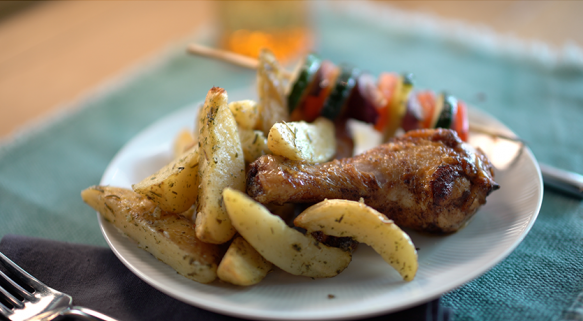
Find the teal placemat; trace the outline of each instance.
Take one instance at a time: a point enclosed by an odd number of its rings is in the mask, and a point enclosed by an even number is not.
[[[538,160],[566,169],[583,172],[583,65],[576,60],[558,59],[562,55],[539,55],[528,46],[511,47],[475,32],[450,33],[456,26],[444,27],[437,22],[388,10],[370,10],[372,5],[319,3],[314,9],[317,49],[322,56],[336,63],[349,62],[375,74],[385,71],[408,71],[416,74],[418,86],[439,90],[445,89],[495,116],[527,141]],[[105,168],[116,152],[131,138],[157,119],[193,102],[201,100],[212,86],[221,86],[229,91],[248,86],[254,81],[254,73],[237,67],[187,55],[182,46],[175,46],[131,75],[104,88],[76,104],[72,112],[0,147],[0,237],[8,233],[105,246],[93,211],[81,201],[79,194],[82,189],[99,182]],[[534,227],[519,247],[506,259],[483,276],[444,296],[444,304],[455,309],[456,320],[582,320],[583,313],[583,202],[546,189],[542,208]]]
[[[189,56],[183,46],[178,46],[153,62],[144,64],[143,69],[127,79],[116,81],[73,107],[72,113],[56,119],[42,129],[23,134],[14,141],[0,147],[0,213],[2,220],[0,227],[0,236],[10,233],[34,236],[66,241],[100,245],[106,245],[97,225],[95,213],[80,200],[80,191],[92,185],[98,184],[106,167],[118,150],[134,136],[150,124],[174,111],[204,98],[211,87],[220,86],[228,90],[251,84],[255,76],[254,72],[226,64]]]

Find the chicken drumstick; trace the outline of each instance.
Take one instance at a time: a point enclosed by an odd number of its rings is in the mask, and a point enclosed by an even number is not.
[[[461,141],[455,131],[447,129],[423,129],[409,132],[386,143],[357,156],[320,164],[309,164],[299,161],[293,161],[279,156],[267,155],[261,157],[251,164],[247,179],[247,194],[263,204],[304,203],[318,202],[326,199],[340,199],[358,200],[363,197],[365,203],[384,214],[400,226],[428,232],[445,233],[457,231],[486,201],[486,196],[500,187],[494,180],[493,166],[482,152]]]

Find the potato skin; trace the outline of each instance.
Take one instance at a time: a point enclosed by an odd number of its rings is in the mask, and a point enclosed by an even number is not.
[[[198,194],[198,167],[199,159],[198,146],[194,145],[181,156],[173,160],[157,172],[136,184],[132,185],[132,189],[136,192],[147,197],[155,203],[164,211],[177,214],[188,210],[196,201]]]
[[[334,277],[346,268],[350,262],[352,257],[351,253],[338,248],[330,247],[318,242],[310,235],[306,235],[286,225],[284,221],[279,217],[270,213],[264,206],[258,203],[242,192],[227,188],[223,192],[225,206],[233,224],[241,236],[259,252],[264,258],[290,274],[318,278]]]
[[[203,116],[200,131],[198,135],[199,157],[199,175],[200,181],[197,201],[196,230],[197,237],[207,243],[221,244],[230,240],[235,235],[235,230],[232,225],[223,205],[223,199],[222,192],[224,188],[230,187],[241,191],[245,191],[245,163],[240,141],[237,124],[227,104],[228,94],[223,88],[213,87],[208,93],[201,114]]]
[[[170,266],[183,276],[201,283],[209,283],[216,279],[217,266],[221,256],[221,250],[218,245],[204,243],[196,237],[194,225],[191,220],[175,214],[162,211],[150,200],[143,196],[128,189],[105,186],[93,186],[82,191],[81,196],[85,202],[100,213],[103,217],[131,239],[137,242],[139,247],[151,253],[157,258]]]

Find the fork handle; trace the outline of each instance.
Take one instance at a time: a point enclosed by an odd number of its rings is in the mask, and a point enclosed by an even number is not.
[[[116,319],[112,318],[101,313],[84,307],[76,306],[72,306],[60,312],[60,316],[73,316],[81,320],[94,321],[117,321]]]
[[[579,174],[559,169],[545,164],[539,163],[540,168],[544,183],[548,186],[568,194],[579,198],[583,198],[583,176]]]

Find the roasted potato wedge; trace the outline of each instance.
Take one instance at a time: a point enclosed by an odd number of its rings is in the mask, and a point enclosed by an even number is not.
[[[172,161],[157,172],[138,183],[132,186],[134,191],[150,199],[159,206],[161,210],[172,213],[181,213],[189,209],[196,201],[198,193],[198,171],[199,157],[198,146],[194,145],[180,157]]]
[[[214,87],[208,92],[202,112],[205,118],[198,135],[199,157],[199,172],[200,182],[197,202],[196,225],[197,237],[205,242],[219,244],[229,241],[236,233],[224,208],[222,192],[224,188],[230,187],[241,191],[245,191],[245,163],[240,141],[237,124],[227,104],[227,93],[223,88]]]
[[[351,261],[352,255],[338,248],[330,247],[318,242],[312,237],[287,226],[281,218],[272,214],[262,205],[252,199],[244,193],[227,187],[223,193],[225,206],[233,224],[241,236],[250,244],[266,259],[283,270],[292,274],[318,278],[333,277],[345,269]]]
[[[186,129],[184,129],[179,132],[175,138],[173,146],[173,152],[174,158],[179,158],[189,149],[196,144],[196,140],[192,132]]]
[[[203,103],[198,106],[198,107],[194,122],[193,136],[194,136],[197,142],[198,142],[198,134],[200,133],[202,126],[206,121],[206,115],[204,114],[205,110],[204,107],[204,103]]]
[[[259,118],[255,128],[261,130],[267,135],[272,126],[278,122],[289,120],[289,114],[286,95],[287,79],[285,70],[276,59],[272,52],[264,48],[260,53],[258,60],[257,79],[257,83],[259,102],[258,108]]]
[[[258,103],[252,100],[242,100],[229,103],[228,105],[235,118],[236,121],[240,128],[249,129],[253,129],[256,125],[259,118]]]
[[[217,245],[204,243],[196,238],[194,225],[192,221],[179,215],[163,211],[147,198],[128,189],[103,186],[95,186],[83,190],[81,194],[83,200],[100,213],[103,217],[131,239],[137,242],[139,247],[151,253],[157,258],[170,266],[183,276],[201,283],[209,283],[216,279],[217,266],[222,252]]]
[[[300,214],[294,221],[295,225],[305,229],[309,232],[320,231],[328,235],[342,237],[351,237],[359,242],[368,244],[388,263],[400,273],[404,280],[411,281],[415,277],[418,267],[417,252],[409,236],[385,216],[362,202],[336,199],[337,200],[326,200],[310,207]]]
[[[266,154],[270,154],[271,152],[267,146],[267,139],[262,131],[256,130],[245,129],[239,128],[239,132],[242,148],[244,155],[245,161],[249,163],[255,161],[259,157]]]
[[[263,280],[268,273],[272,268],[272,264],[263,258],[243,237],[235,237],[218,267],[217,274],[220,280],[233,284],[243,286],[247,286],[256,284]]]
[[[303,121],[295,122],[280,122],[275,124],[269,132],[267,146],[273,154],[283,156],[292,160],[302,160],[311,163],[316,163],[329,161],[333,157],[336,152],[335,133],[335,128],[333,122],[321,116],[312,123],[308,123]]]

